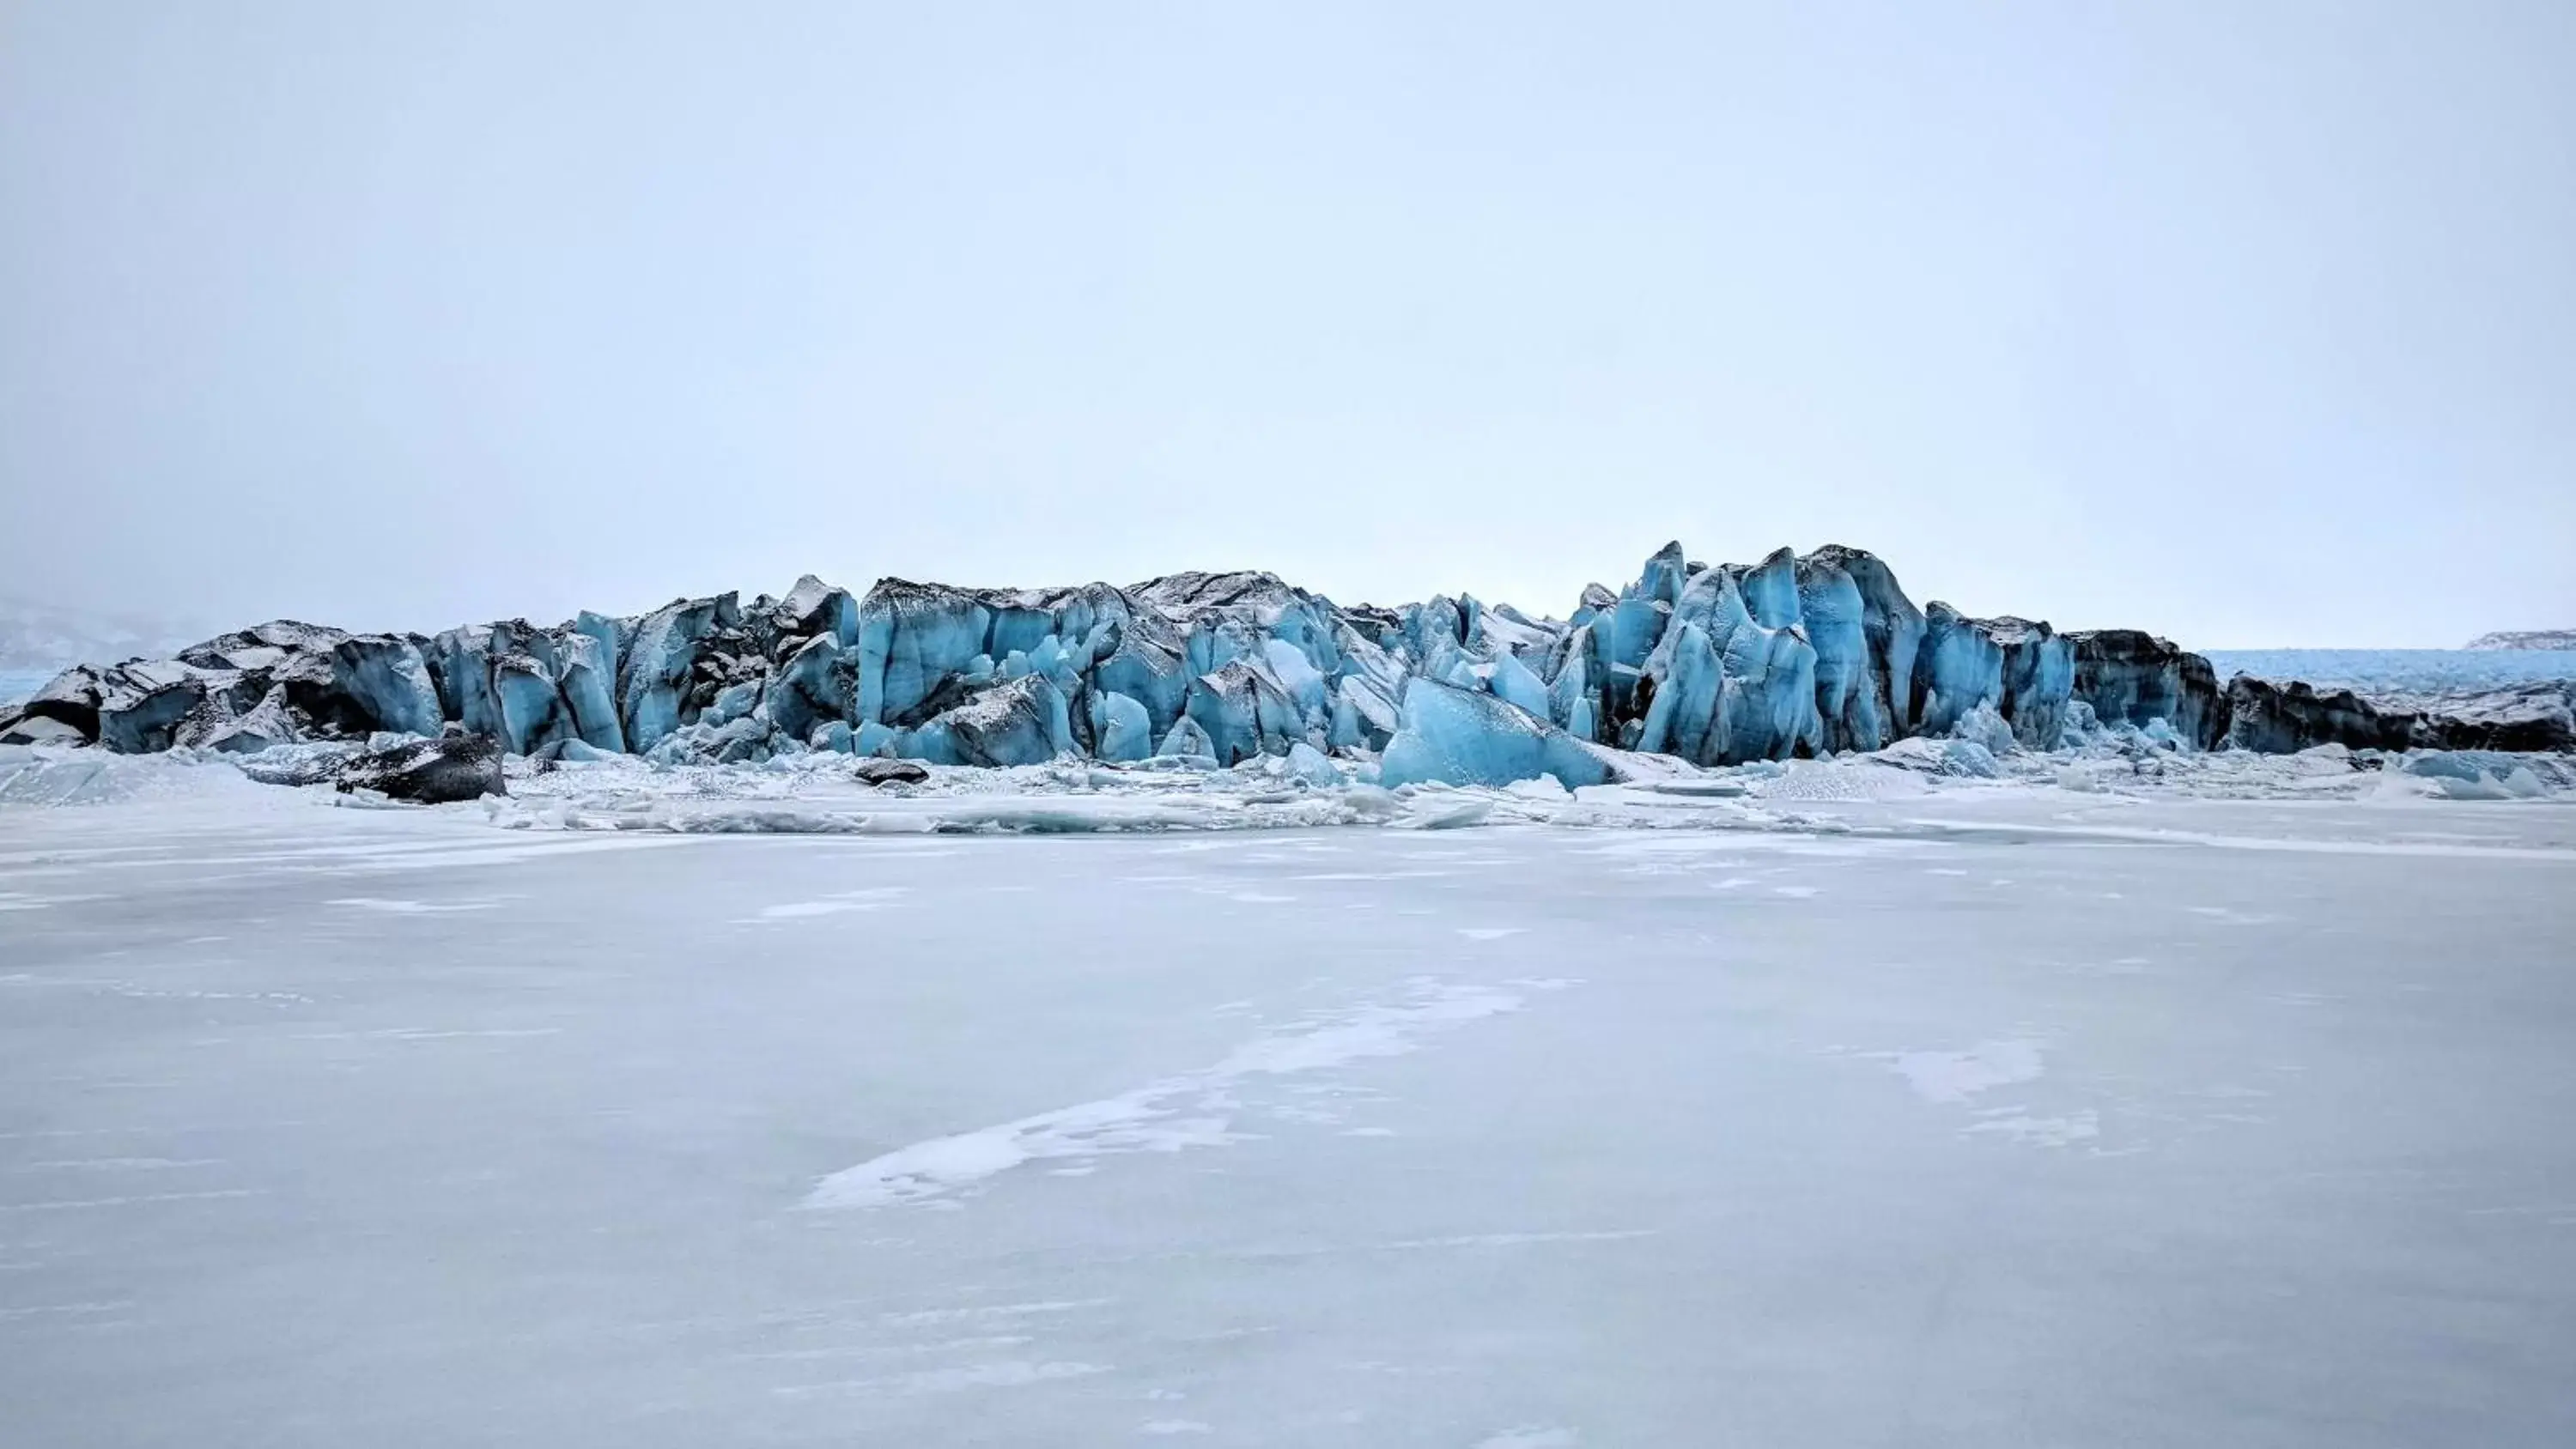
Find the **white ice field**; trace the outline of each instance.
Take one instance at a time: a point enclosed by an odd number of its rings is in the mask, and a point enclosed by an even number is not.
[[[0,1442],[12,1446],[1362,1445],[1367,1446],[2567,1446],[2576,1427],[2576,812],[2557,775],[2454,799],[2445,776],[2359,771],[2337,758],[2066,759],[1991,781],[1849,762],[1598,792],[1320,789],[1294,780],[1017,772],[889,796],[812,773],[576,768],[514,779],[508,805],[368,810],[183,759],[10,752],[1,765],[0,979]]]

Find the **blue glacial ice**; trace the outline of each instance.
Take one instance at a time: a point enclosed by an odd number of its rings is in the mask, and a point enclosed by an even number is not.
[[[812,749],[976,767],[1015,767],[1069,756],[1134,767],[1162,757],[1232,765],[1309,750],[1363,765],[1383,755],[1397,780],[1479,782],[1515,771],[1588,775],[1634,750],[1705,768],[1876,751],[1913,738],[1963,739],[1990,754],[2053,749],[2097,730],[2128,730],[2190,748],[2564,749],[2576,744],[2576,657],[2537,662],[2505,652],[2388,664],[2300,655],[2301,667],[2442,692],[2344,702],[2248,671],[2229,686],[2210,659],[2138,630],[2058,631],[2043,620],[1970,617],[1943,602],[1917,608],[1884,561],[1859,549],[1775,550],[1754,564],[1693,562],[1677,542],[1655,551],[1623,586],[1588,585],[1562,621],[1460,593],[1397,606],[1343,605],[1264,573],[1181,573],[1121,588],[969,589],[888,578],[858,596],[807,575],[781,596],[685,598],[632,619],[589,612],[550,628],[512,619],[425,635],[363,635],[285,620],[217,637],[167,660],[77,666],[0,712],[0,741],[90,742],[123,753],[209,745],[239,752],[392,733],[486,735],[518,755],[636,752],[659,761],[761,763]],[[2280,672],[2281,656],[2239,656],[2223,663]],[[2470,686],[2510,686],[2506,697],[2462,694]]]
[[[1401,708],[1401,724],[1383,755],[1379,783],[1389,788],[1425,782],[1498,785],[1550,775],[1568,789],[1609,782],[1618,776],[1606,752],[1497,697],[1418,677],[1408,685]]]
[[[1094,689],[1089,696],[1094,759],[1115,763],[1135,762],[1151,756],[1155,746],[1151,721],[1142,703],[1129,696],[1111,689]]]

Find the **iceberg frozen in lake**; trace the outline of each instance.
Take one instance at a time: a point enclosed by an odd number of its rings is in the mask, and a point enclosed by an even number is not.
[[[1877,751],[1911,738],[1964,739],[1985,752],[2054,749],[2088,728],[2135,728],[2189,749],[2563,750],[2576,745],[2564,677],[2521,681],[2510,694],[2375,700],[2247,670],[2227,683],[2209,659],[2139,630],[2058,631],[2042,620],[1972,617],[1938,600],[1918,608],[1885,562],[1861,549],[1776,550],[1756,564],[1698,564],[1675,542],[1655,552],[1622,588],[1589,587],[1564,621],[1461,595],[1394,607],[1344,606],[1265,573],[1182,573],[1122,588],[973,589],[888,578],[860,597],[807,575],[780,599],[714,594],[624,618],[588,613],[549,628],[517,619],[423,635],[360,634],[283,620],[220,636],[163,659],[74,667],[0,713],[0,743],[95,746],[131,754],[187,747],[253,753],[302,744],[460,731],[539,760],[631,753],[665,764],[751,764],[816,751],[999,769],[1071,758],[1132,766],[1177,759],[1229,767],[1302,750],[1381,767],[1390,783],[1497,784],[1549,776],[1570,787],[1623,778],[1643,756],[1694,769]]]

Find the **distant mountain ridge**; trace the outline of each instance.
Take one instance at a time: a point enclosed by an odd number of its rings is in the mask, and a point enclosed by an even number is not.
[[[110,615],[17,598],[0,597],[0,671],[60,670],[82,662],[165,656],[192,642],[196,631],[171,621]]]
[[[2468,650],[2484,651],[2507,650],[2576,650],[2576,629],[2531,631],[2499,631],[2482,635],[2462,646]]]

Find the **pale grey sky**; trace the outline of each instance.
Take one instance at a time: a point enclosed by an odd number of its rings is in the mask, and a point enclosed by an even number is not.
[[[1121,582],[1188,567],[1264,567],[1350,602],[1464,590],[1561,615],[1587,579],[1617,582],[1669,536],[1712,561],[1840,540],[1881,552],[1915,597],[2087,626],[2134,623],[2201,645],[2450,645],[2483,630],[2576,622],[2576,3],[2376,3],[1433,5],[145,4],[0,0],[0,562],[6,590],[237,623],[281,613],[375,628],[649,607],[676,594],[899,574],[969,583]]]

